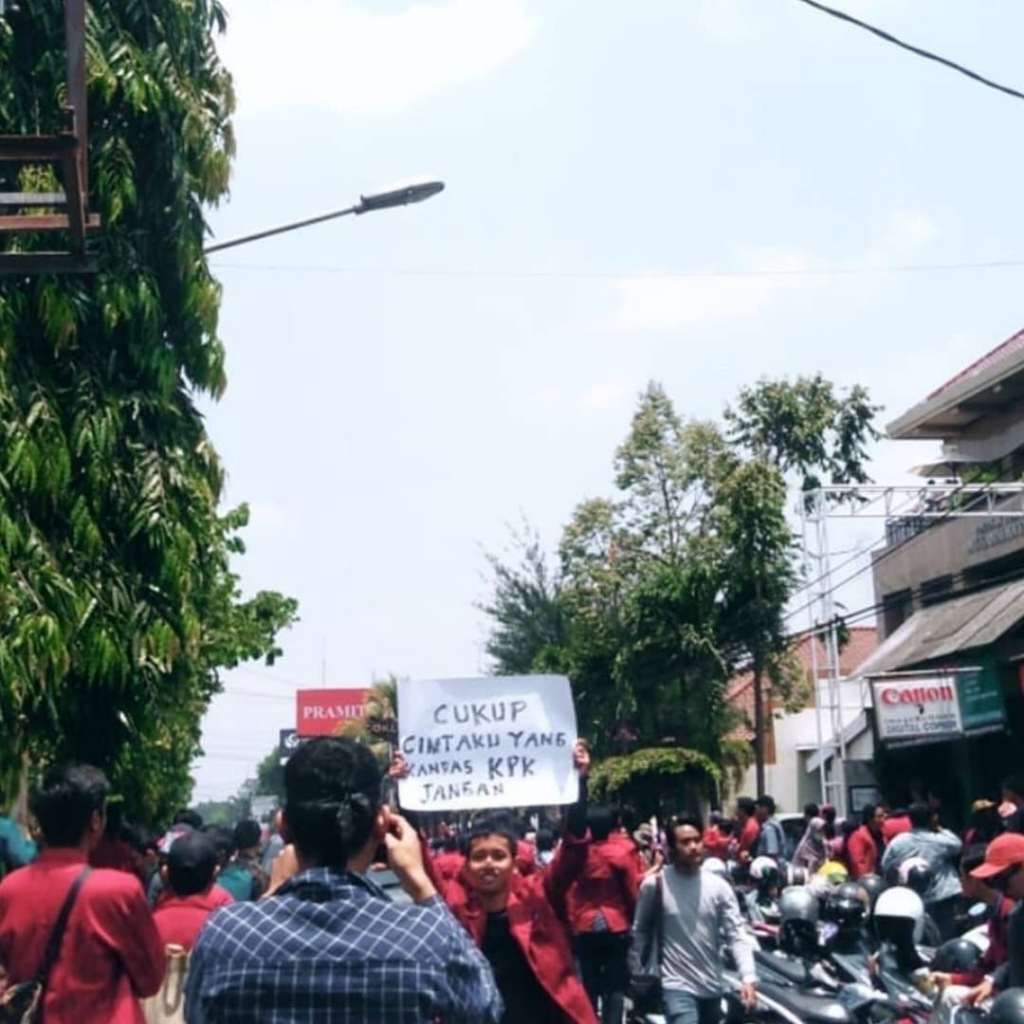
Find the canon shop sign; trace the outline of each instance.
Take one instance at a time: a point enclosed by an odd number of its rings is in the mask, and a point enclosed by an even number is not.
[[[942,674],[876,678],[872,680],[875,717],[879,740],[892,745],[921,744],[945,740],[962,736],[963,728],[956,675]]]
[[[368,689],[313,689],[297,691],[296,732],[299,737],[307,737],[337,734],[347,722],[363,718],[365,713],[364,704]]]

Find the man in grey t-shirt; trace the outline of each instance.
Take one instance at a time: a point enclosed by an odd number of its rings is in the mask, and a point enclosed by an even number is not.
[[[698,817],[685,816],[674,820],[668,832],[672,865],[662,872],[663,912],[663,938],[661,952],[661,974],[667,1024],[718,1024],[721,1016],[722,973],[721,949],[728,944],[736,963],[742,983],[741,997],[746,1008],[752,1009],[756,1001],[753,943],[745,935],[736,899],[728,883],[715,875],[701,870],[703,825]],[[646,949],[654,926],[658,886],[657,878],[651,875],[641,885],[634,923],[634,950]]]

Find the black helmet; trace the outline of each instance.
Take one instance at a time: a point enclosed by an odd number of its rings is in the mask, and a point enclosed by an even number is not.
[[[990,1024],[1024,1024],[1024,989],[1014,988],[1001,993],[993,1002],[988,1017]]]
[[[833,921],[844,927],[858,926],[863,920],[867,906],[867,896],[859,885],[855,882],[846,882],[830,897],[830,916]]]
[[[974,943],[964,938],[955,938],[947,941],[938,948],[930,966],[933,970],[946,973],[974,973],[979,971],[983,954],[980,948]]]
[[[924,858],[914,857],[904,862],[899,869],[900,882],[920,895],[924,894],[932,883],[933,875],[932,869]]]
[[[818,948],[818,938],[817,925],[820,910],[818,899],[810,889],[805,887],[790,887],[783,891],[778,904],[781,924],[780,925],[779,946],[786,952],[798,956],[808,955]]]
[[[868,911],[871,912],[878,897],[885,889],[886,885],[882,878],[876,874],[867,874],[858,879],[855,883],[865,894],[867,898]]]

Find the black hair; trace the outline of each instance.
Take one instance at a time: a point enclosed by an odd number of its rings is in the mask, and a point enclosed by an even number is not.
[[[674,850],[676,845],[676,834],[678,829],[685,826],[691,827],[697,830],[698,834],[702,839],[704,831],[704,824],[700,816],[696,814],[688,814],[684,813],[673,818],[669,823],[667,831],[670,848]]]
[[[81,842],[95,812],[104,812],[109,792],[109,782],[99,769],[89,765],[62,765],[53,767],[45,774],[41,786],[31,798],[31,811],[37,820],[49,847],[75,847]]]
[[[809,819],[819,817],[819,807],[817,803],[809,802],[804,805],[803,813],[805,818]]]
[[[969,872],[980,866],[985,861],[986,844],[982,843],[975,843],[968,847],[964,850],[960,860],[960,866],[962,871]]]
[[[218,864],[218,851],[211,834],[194,830],[178,837],[171,846],[167,860],[168,882],[175,895],[185,897],[206,891],[212,884]]]
[[[350,857],[361,850],[370,839],[375,817],[381,805],[382,770],[375,756],[366,746],[348,738],[328,736],[315,738],[302,745],[286,763],[284,775],[286,798],[284,814],[297,846],[305,856],[321,866],[344,870]]]
[[[465,853],[468,858],[474,840],[493,835],[504,838],[509,842],[512,858],[516,856],[518,848],[518,837],[516,831],[507,815],[496,814],[475,819],[466,837]]]
[[[554,848],[555,840],[555,835],[553,830],[547,827],[543,827],[537,830],[537,848],[538,852],[546,852],[550,851]]]
[[[617,817],[616,811],[608,805],[594,805],[587,808],[587,821],[593,840],[598,841],[606,840],[616,825]]]
[[[930,806],[926,803],[912,803],[908,809],[908,814],[912,828],[926,828],[930,826],[933,812]]]
[[[632,807],[625,807],[620,810],[620,821],[624,828],[631,834],[638,827],[639,819],[637,812]]]
[[[879,805],[872,803],[868,803],[862,809],[860,815],[860,823],[864,826],[869,826],[873,823],[876,812]]]
[[[1024,774],[1014,773],[1005,778],[1002,784],[1002,790],[1006,792],[1011,792],[1019,796],[1024,797]]]
[[[252,819],[239,821],[235,826],[233,836],[233,845],[235,850],[248,850],[259,846],[262,836],[262,829],[258,822]]]
[[[723,819],[718,826],[720,831],[723,835],[730,836],[735,832],[736,822],[731,819]]]
[[[970,827],[974,829],[973,841],[977,843],[987,843],[1003,832],[1003,823],[996,805],[973,812],[970,817]]]
[[[178,811],[173,820],[171,825],[183,824],[197,830],[202,829],[203,825],[203,817],[194,810],[188,809],[183,809]]]
[[[775,802],[772,796],[765,794],[761,794],[756,801],[756,806],[765,808],[768,812],[769,816],[774,815],[776,808]]]
[[[159,833],[155,830],[145,826],[136,826],[131,830],[132,834],[131,838],[125,837],[126,841],[130,843],[137,853],[145,854],[151,850],[159,853],[160,843],[163,833]]]
[[[219,862],[222,866],[226,864],[234,852],[233,836],[232,831],[222,826],[214,824],[203,825],[200,830],[192,830],[209,837],[214,844]]]
[[[755,815],[756,807],[755,801],[751,797],[742,796],[737,799],[736,803],[737,809],[741,811],[749,817]]]
[[[825,821],[827,825],[834,825],[837,817],[837,811],[835,805],[827,804],[821,808],[821,816]]]

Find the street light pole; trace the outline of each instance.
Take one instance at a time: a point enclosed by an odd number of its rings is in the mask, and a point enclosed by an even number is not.
[[[443,182],[434,180],[420,180],[397,185],[362,195],[358,203],[350,207],[265,230],[205,247],[203,251],[207,255],[244,244],[285,233],[353,214],[358,215],[379,210],[421,202],[442,191],[445,187]]]

